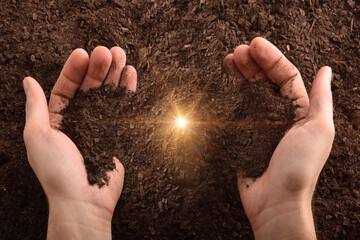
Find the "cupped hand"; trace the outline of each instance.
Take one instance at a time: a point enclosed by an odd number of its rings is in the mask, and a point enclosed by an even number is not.
[[[297,229],[304,230],[301,224],[307,224],[307,231],[303,232],[302,239],[315,238],[311,209],[311,201],[318,177],[329,155],[334,137],[334,130],[331,85],[332,73],[330,67],[323,67],[317,74],[313,83],[309,99],[300,74],[296,68],[274,45],[262,38],[255,38],[249,46],[243,45],[237,47],[233,54],[228,55],[224,60],[224,64],[228,71],[238,81],[257,81],[265,78],[274,81],[280,88],[281,94],[293,100],[294,106],[297,106],[295,113],[297,122],[285,135],[277,147],[264,174],[256,180],[244,178],[243,174],[238,174],[238,187],[243,205],[257,239],[270,239],[275,235],[274,239],[289,238],[282,230],[286,229],[295,234]],[[294,240],[296,235],[292,235]]]
[[[101,188],[95,185],[91,186],[88,182],[83,158],[72,140],[59,130],[62,120],[62,111],[79,90],[87,91],[91,89],[100,87],[104,84],[110,84],[115,88],[119,86],[125,86],[127,90],[136,91],[137,79],[136,70],[131,66],[125,66],[126,60],[125,52],[120,47],[114,47],[110,50],[101,46],[94,49],[89,60],[88,54],[82,49],[75,49],[66,62],[52,91],[48,107],[44,93],[37,81],[30,77],[24,79],[23,84],[26,95],[26,122],[24,132],[24,138],[29,162],[37,176],[47,196],[50,210],[49,225],[49,235],[52,221],[57,222],[76,222],[80,220],[79,226],[84,226],[88,224],[85,218],[93,219],[99,222],[98,226],[94,223],[92,227],[100,228],[96,231],[102,231],[101,222],[108,226],[111,221],[113,212],[122,190],[124,178],[124,167],[115,157],[116,169],[108,174],[110,178],[109,184]],[[80,210],[81,214],[76,215]]]

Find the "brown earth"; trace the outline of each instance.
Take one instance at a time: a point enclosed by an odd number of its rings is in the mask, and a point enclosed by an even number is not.
[[[257,177],[266,168],[272,152],[283,134],[293,121],[289,101],[280,97],[276,87],[267,81],[241,86],[233,83],[224,73],[221,66],[223,58],[239,44],[248,43],[256,36],[263,36],[278,46],[299,69],[309,91],[315,72],[323,65],[331,66],[336,76],[333,81],[334,113],[336,136],[331,154],[320,176],[313,201],[314,218],[319,239],[360,239],[360,147],[359,143],[360,117],[360,5],[354,1],[274,1],[268,0],[228,1],[141,1],[89,1],[18,1],[4,1],[0,15],[0,222],[0,239],[45,239],[48,213],[46,198],[37,179],[26,160],[26,153],[22,137],[25,98],[21,84],[24,76],[31,75],[39,81],[48,96],[66,59],[74,48],[82,47],[89,52],[97,45],[111,46],[118,45],[126,50],[129,64],[134,65],[139,73],[138,93],[111,92],[103,88],[78,96],[65,113],[66,119],[64,127],[69,135],[83,134],[73,138],[86,158],[92,161],[87,143],[99,158],[107,161],[116,155],[127,168],[124,189],[113,216],[113,238],[139,239],[206,239],[253,239],[251,229],[241,205],[236,185],[236,169],[246,169],[249,176]],[[181,131],[173,128],[177,108],[192,119],[188,130]],[[92,134],[86,134],[73,120],[85,118]]]

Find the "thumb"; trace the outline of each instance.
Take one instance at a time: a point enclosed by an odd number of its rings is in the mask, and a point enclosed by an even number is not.
[[[315,78],[313,82],[311,91],[310,96],[310,100],[309,117],[321,117],[327,119],[333,119],[333,111],[332,96],[331,89],[332,71],[330,67],[326,66],[320,69]]]
[[[49,119],[49,115],[47,103],[45,95],[41,87],[38,82],[34,79],[30,77],[26,77],[23,81],[23,85],[24,91],[26,95],[26,124],[25,128],[38,126],[39,127],[46,126],[50,126]]]

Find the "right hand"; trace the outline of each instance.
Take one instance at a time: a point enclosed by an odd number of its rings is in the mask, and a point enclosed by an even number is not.
[[[277,147],[264,174],[255,181],[238,174],[238,187],[243,205],[257,239],[273,237],[279,239],[293,236],[277,230],[288,228],[286,224],[290,225],[288,229],[296,232],[296,228],[302,230],[301,223],[306,223],[309,238],[315,237],[311,209],[311,199],[320,173],[330,153],[335,133],[333,119],[333,113],[331,87],[332,72],[330,67],[322,67],[314,79],[309,101],[300,73],[296,68],[274,45],[262,38],[255,38],[249,46],[243,45],[237,47],[234,53],[227,56],[224,61],[225,66],[238,81],[256,81],[262,79],[269,78],[279,85],[282,95],[288,97],[294,101],[294,105],[300,106],[295,110],[296,117],[299,121],[287,132]],[[298,217],[304,217],[301,219],[294,219]]]
[[[95,238],[95,234],[103,233],[111,239],[111,221],[113,212],[122,190],[124,179],[124,166],[115,158],[116,169],[108,173],[110,179],[109,184],[101,188],[89,184],[83,158],[78,149],[69,137],[58,130],[62,122],[62,111],[75,96],[78,90],[88,91],[90,89],[97,88],[105,84],[110,84],[115,88],[119,86],[125,86],[127,90],[136,91],[137,79],[136,70],[131,66],[125,66],[126,60],[125,52],[120,47],[115,47],[110,50],[102,46],[95,48],[90,58],[83,49],[75,49],[66,62],[52,91],[48,108],[44,92],[36,80],[30,77],[24,79],[24,88],[26,95],[26,122],[24,132],[24,137],[29,163],[37,176],[46,194],[49,204],[49,215],[48,234],[49,238],[62,235],[65,239],[78,237],[88,233],[90,239]]]

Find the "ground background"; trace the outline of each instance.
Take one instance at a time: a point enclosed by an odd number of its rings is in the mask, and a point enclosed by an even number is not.
[[[160,80],[165,90],[178,88],[195,96],[204,89],[207,81],[216,82],[218,94],[210,87],[209,94],[217,99],[227,96],[231,83],[221,70],[222,59],[239,44],[248,43],[256,36],[263,36],[276,44],[299,69],[309,91],[315,71],[325,64],[331,66],[335,74],[333,88],[336,134],[333,150],[320,176],[313,202],[315,223],[319,239],[360,239],[360,217],[360,147],[359,143],[360,93],[360,5],[354,1],[320,1],[316,0],[290,1],[251,0],[247,1],[143,1],[139,0],[127,1],[68,1],[21,1],[3,1],[0,16],[0,226],[0,239],[44,239],[46,235],[47,219],[47,206],[45,196],[26,159],[26,154],[22,138],[25,99],[21,84],[24,76],[31,75],[39,81],[48,96],[66,59],[73,49],[81,47],[89,52],[100,43],[110,48],[117,44],[126,50],[129,63],[137,68],[139,75],[139,89],[148,89],[154,97]],[[152,175],[146,170],[145,159],[140,162],[126,162],[127,176],[123,194],[115,211],[113,225],[113,238],[182,239],[229,239],[234,238],[253,239],[251,229],[242,208],[236,187],[235,170],[222,163],[209,164],[204,167],[214,180],[207,183],[206,188],[189,186],[183,187],[170,181],[162,165],[152,167]],[[247,133],[254,140],[243,145],[251,148],[260,133],[250,129]],[[199,183],[202,178],[201,173],[199,178],[194,177]],[[252,151],[247,154],[257,156]]]

